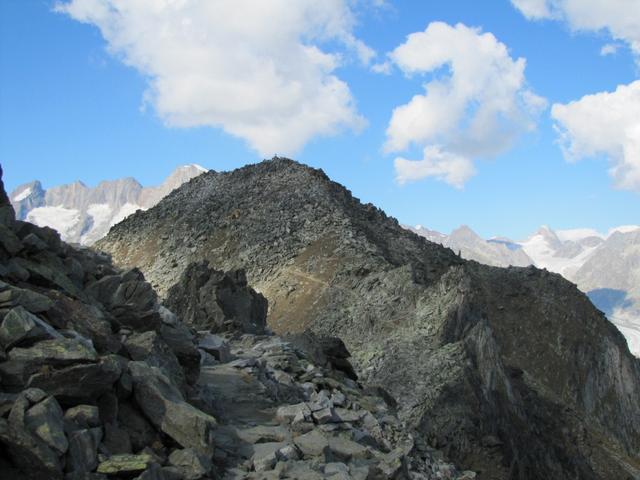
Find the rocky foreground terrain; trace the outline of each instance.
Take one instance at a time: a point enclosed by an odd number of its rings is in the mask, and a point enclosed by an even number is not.
[[[108,256],[62,243],[57,231],[17,220],[2,186],[0,167],[0,477],[4,480],[75,480],[320,479],[474,479],[476,473],[459,471],[423,439],[414,437],[397,415],[397,402],[381,388],[363,387],[348,360],[350,354],[340,339],[308,333],[281,338],[266,331],[267,300],[248,286],[243,270],[224,273],[204,263],[192,263],[168,294],[167,303],[175,312],[161,305],[154,290],[137,269],[121,270],[113,266]]]
[[[353,367],[363,385],[384,387],[397,402],[399,419],[420,445],[441,450],[461,468],[472,470],[482,479],[613,479],[640,478],[640,363],[630,354],[623,336],[577,287],[556,274],[533,267],[494,268],[462,259],[456,253],[408,231],[373,205],[362,205],[349,191],[328,179],[324,173],[286,159],[278,158],[226,173],[207,172],[172,193],[151,210],[135,214],[116,226],[96,246],[109,253],[120,267],[139,267],[163,299],[176,308],[182,304],[172,297],[193,264],[205,261],[220,271],[246,268],[248,282],[269,300],[268,324],[277,334],[299,336],[307,332],[341,338],[351,354]],[[187,308],[182,313],[196,319],[200,316]]]

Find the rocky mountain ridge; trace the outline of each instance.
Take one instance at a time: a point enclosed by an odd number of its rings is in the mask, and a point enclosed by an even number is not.
[[[40,226],[48,226],[57,230],[64,241],[88,245],[103,237],[108,232],[109,228],[137,210],[150,208],[173,190],[206,170],[198,165],[193,164],[177,167],[162,184],[156,187],[144,187],[133,178],[126,178],[110,181],[103,181],[93,188],[88,187],[80,181],[44,190],[38,180],[17,187],[10,196],[18,220],[25,220]]]
[[[474,479],[475,472],[462,472],[444,460],[443,453],[415,439],[395,415],[395,402],[382,389],[365,389],[355,380],[344,344],[336,338],[302,335],[283,339],[265,332],[266,300],[247,285],[242,270],[224,273],[199,263],[190,266],[170,296],[184,320],[160,304],[156,294],[138,269],[118,270],[106,255],[64,244],[55,230],[18,220],[3,187],[0,166],[0,479],[77,480],[319,479]]]
[[[591,229],[580,229],[555,231],[545,225],[524,241],[518,242],[503,238],[485,240],[464,225],[447,235],[419,226],[406,228],[432,241],[447,246],[460,253],[465,258],[489,265],[506,267],[534,265],[562,275],[587,294],[595,305],[604,312],[626,337],[630,348],[635,355],[640,355],[640,226],[623,226],[612,229],[605,235]]]
[[[478,473],[478,478],[509,479],[637,478],[639,474],[637,452],[640,445],[640,367],[620,333],[579,289],[556,274],[534,268],[495,268],[464,260],[454,252],[410,232],[372,205],[363,205],[343,187],[329,180],[324,173],[286,159],[276,158],[230,172],[209,172],[194,179],[148,211],[135,214],[114,227],[96,246],[110,253],[119,266],[138,265],[163,298],[193,262],[206,261],[220,271],[246,267],[248,282],[269,300],[268,324],[278,333],[300,334],[307,331],[341,338],[351,352],[355,370],[365,384],[384,386],[397,399],[400,418],[431,448],[440,448],[460,465]]]

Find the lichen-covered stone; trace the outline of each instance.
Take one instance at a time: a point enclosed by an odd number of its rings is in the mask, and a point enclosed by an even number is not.
[[[148,468],[153,461],[152,455],[142,454],[138,455],[128,454],[117,454],[102,462],[98,465],[97,472],[108,475],[128,475],[141,472]]]
[[[64,454],[67,450],[68,446],[68,442],[65,434],[63,416],[63,412],[60,406],[53,396],[48,398],[36,404],[26,411],[25,416],[25,426],[43,440],[46,444],[60,455]]]

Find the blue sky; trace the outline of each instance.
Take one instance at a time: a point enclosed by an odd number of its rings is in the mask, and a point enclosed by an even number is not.
[[[208,17],[212,3],[190,0],[188,11],[151,11],[149,0],[134,0],[135,8],[119,10],[119,0],[78,0],[60,3],[67,11],[54,11],[55,2],[47,0],[4,0],[0,5],[0,153],[8,189],[37,178],[47,187],[80,179],[91,186],[101,180],[132,175],[145,185],[157,184],[178,164],[196,163],[215,170],[229,170],[277,153],[323,169],[363,201],[374,203],[404,223],[419,224],[445,232],[465,223],[484,236],[502,235],[522,239],[543,223],[555,228],[591,227],[604,231],[618,225],[639,223],[640,129],[639,39],[640,9],[637,0],[622,0],[604,16],[595,6],[591,11],[574,12],[570,0],[466,1],[335,1],[289,10],[290,2],[266,1],[269,12],[248,14],[231,1]],[[490,122],[479,122],[480,136],[470,127],[480,111],[498,122],[496,128],[485,128]],[[158,31],[175,33],[177,54],[169,51]],[[506,74],[517,74],[519,58],[527,60],[522,79],[507,85]],[[409,113],[403,116],[392,112],[403,105]],[[215,34],[222,29],[226,36],[220,41]],[[276,80],[265,74],[272,67]],[[395,134],[387,133],[393,120]]]

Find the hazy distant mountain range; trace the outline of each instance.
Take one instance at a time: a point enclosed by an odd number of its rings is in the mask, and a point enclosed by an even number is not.
[[[615,228],[604,234],[592,229],[554,230],[544,225],[524,241],[515,241],[505,238],[483,239],[467,226],[462,226],[447,235],[417,225],[407,228],[430,240],[451,248],[465,258],[499,267],[534,265],[562,275],[588,294],[595,305],[606,313],[627,338],[630,348],[636,355],[640,355],[640,226],[623,226]]]
[[[10,195],[10,199],[16,211],[16,215],[19,220],[25,220],[40,226],[49,226],[56,229],[65,241],[74,243],[91,244],[106,235],[110,228],[137,210],[145,210],[155,205],[166,195],[192,178],[208,170],[198,165],[193,164],[179,167],[171,173],[161,185],[154,187],[143,187],[138,181],[131,177],[109,181],[103,181],[93,188],[87,186],[79,181],[45,190],[38,180],[17,187]]]

